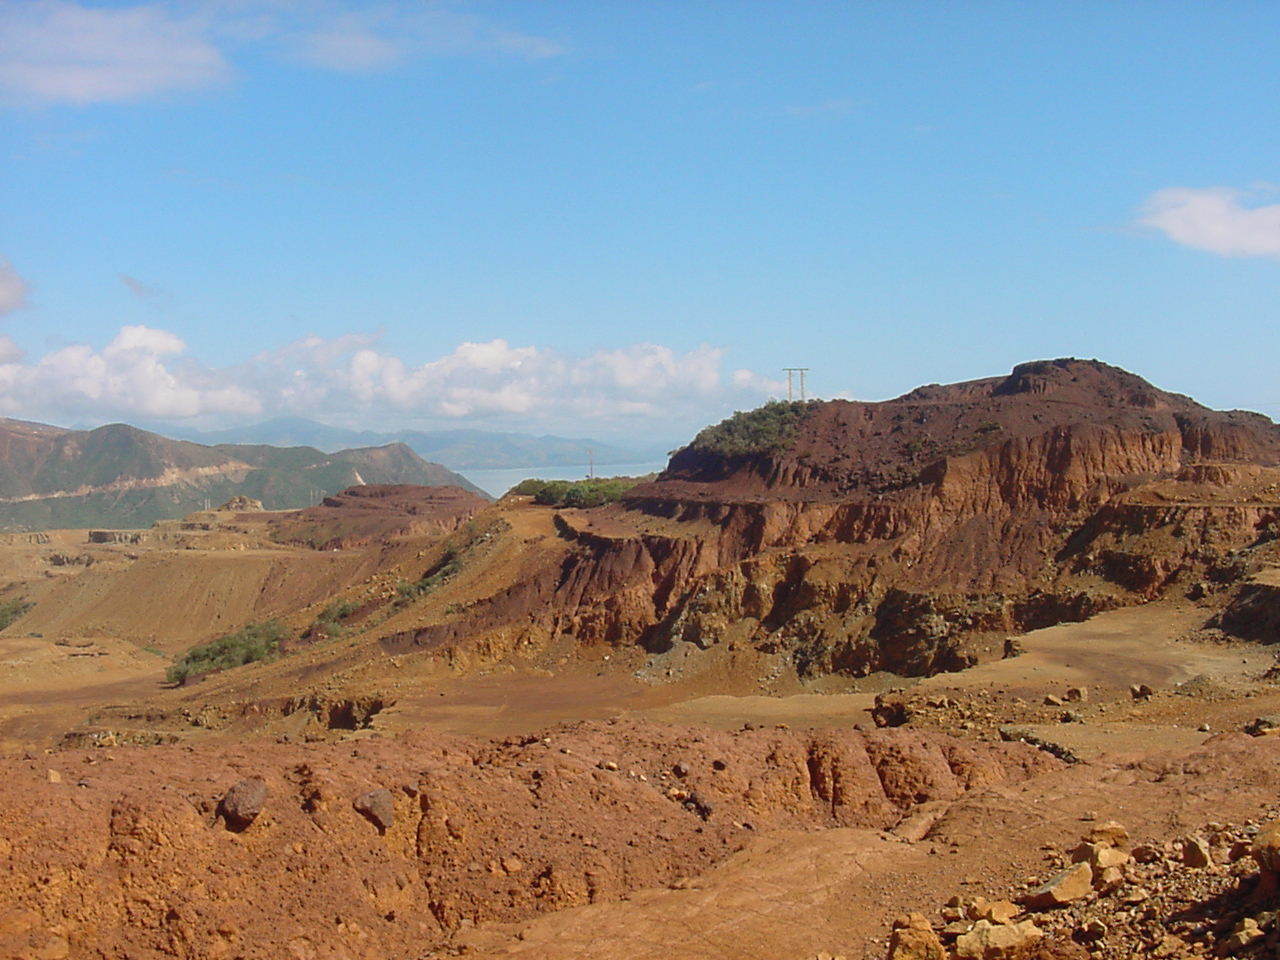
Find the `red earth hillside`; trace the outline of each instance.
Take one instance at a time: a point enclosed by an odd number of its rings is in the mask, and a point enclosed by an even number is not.
[[[1272,536],[1280,516],[1280,428],[1259,414],[1213,411],[1101,362],[1066,359],[1019,365],[1009,376],[920,389],[882,404],[839,401],[791,406],[792,427],[753,450],[723,442],[743,421],[776,415],[778,404],[710,428],[674,456],[667,471],[610,508],[560,511],[557,522],[571,554],[527,567],[517,582],[447,624],[415,628],[383,638],[387,650],[438,649],[532,628],[585,641],[640,644],[657,658],[687,644],[722,657],[772,657],[803,675],[890,670],[911,675],[954,669],[1001,652],[1005,635],[1152,598],[1203,579],[1230,579],[1247,558],[1235,552]]]

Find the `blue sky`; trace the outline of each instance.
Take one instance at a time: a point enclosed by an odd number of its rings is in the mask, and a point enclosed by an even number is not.
[[[1102,358],[1213,406],[1280,412],[1275,360],[1280,342],[1280,6],[1273,3],[549,2],[361,3],[338,0],[212,0],[146,4],[0,0],[0,415],[81,425],[117,419],[213,426],[296,413],[347,426],[471,426],[677,442],[705,423],[783,392],[782,366],[808,366],[812,394],[882,400],[921,384],[996,375],[1022,360],[1068,355]]]

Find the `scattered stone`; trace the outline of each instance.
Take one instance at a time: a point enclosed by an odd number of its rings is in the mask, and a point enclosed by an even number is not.
[[[1026,955],[1043,934],[1033,921],[1027,920],[1014,924],[994,924],[986,920],[980,920],[966,933],[957,938],[954,956],[959,960],[1011,960]]]
[[[1130,860],[1130,855],[1108,844],[1084,842],[1071,852],[1071,859],[1073,863],[1088,862],[1097,871],[1112,867],[1122,866]]]
[[[1156,862],[1163,858],[1163,852],[1157,847],[1150,844],[1141,844],[1133,848],[1132,852],[1132,856],[1135,861],[1142,864],[1147,864]]]
[[[947,960],[947,953],[927,918],[919,913],[912,913],[895,919],[889,943],[888,960]]]
[[[1220,941],[1217,951],[1220,956],[1227,956],[1239,951],[1265,936],[1257,921],[1250,917],[1243,917],[1234,928],[1229,936]]]
[[[1093,868],[1087,863],[1078,863],[1026,894],[1021,900],[1029,909],[1038,910],[1053,908],[1073,902],[1092,892]]]
[[[883,693],[877,694],[874,705],[871,709],[872,718],[877,727],[893,727],[905,725],[912,718],[913,712],[910,706],[899,693]]]
[[[1080,939],[1086,942],[1094,942],[1102,939],[1106,936],[1108,928],[1105,923],[1095,918],[1087,921],[1083,925],[1079,927],[1077,932]]]
[[[1182,861],[1184,865],[1194,868],[1205,868],[1213,865],[1213,857],[1208,843],[1203,837],[1193,836],[1185,839],[1183,845]]]
[[[229,829],[237,832],[245,829],[260,815],[269,793],[266,783],[261,778],[249,778],[236,783],[224,795],[219,806],[219,811]]]
[[[1116,821],[1110,820],[1096,826],[1089,831],[1088,838],[1092,843],[1105,843],[1115,847],[1122,847],[1129,839],[1129,834],[1126,828]]]
[[[1280,886],[1280,821],[1272,821],[1261,828],[1254,838],[1251,847],[1251,853],[1260,870],[1260,880],[1254,895],[1255,899],[1271,898]]]
[[[984,902],[975,919],[986,920],[996,924],[1010,924],[1022,912],[1021,908],[1009,900],[1001,900]]]
[[[1105,894],[1113,892],[1121,887],[1125,881],[1124,871],[1119,866],[1108,866],[1099,871],[1095,872],[1094,885],[1098,891]]]
[[[388,789],[376,789],[360,795],[354,799],[353,805],[356,810],[377,827],[380,833],[384,834],[394,824],[395,816],[393,797]]]
[[[1053,694],[1049,694],[1044,697],[1043,704],[1047,706],[1062,706],[1064,703],[1063,699]]]
[[[1262,736],[1280,729],[1280,716],[1273,715],[1259,716],[1244,726],[1243,731],[1252,736]]]

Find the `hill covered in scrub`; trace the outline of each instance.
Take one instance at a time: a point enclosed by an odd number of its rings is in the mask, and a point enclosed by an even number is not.
[[[123,424],[111,424],[85,432],[14,420],[0,420],[0,530],[25,530],[94,527],[140,528],[243,495],[263,502],[267,509],[301,508],[353,485],[389,483],[456,486],[484,495],[459,474],[425,461],[403,444],[344,450],[329,455],[308,447],[281,448],[262,445],[206,445],[169,439]]]

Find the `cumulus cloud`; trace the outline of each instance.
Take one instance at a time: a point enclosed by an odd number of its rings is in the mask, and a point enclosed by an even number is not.
[[[91,8],[66,0],[41,0],[37,2],[0,2],[0,89],[11,101],[87,103],[130,100],[170,90],[204,87],[226,79],[230,69],[221,52],[204,35],[208,22],[193,16],[175,16],[163,5],[146,5],[118,8]]]
[[[706,345],[682,352],[657,344],[644,343],[582,355],[495,340],[463,343],[445,355],[416,366],[380,348],[377,337],[361,333],[332,338],[310,336],[224,368],[212,369],[189,358],[182,338],[164,329],[127,325],[102,349],[82,344],[63,347],[35,360],[27,360],[11,341],[0,339],[0,413],[35,419],[76,420],[112,418],[182,419],[298,415],[355,421],[363,425],[453,423],[501,425],[527,431],[587,428],[665,433],[718,418],[735,407],[754,406],[775,390],[777,383],[745,369],[723,377],[724,350]]]
[[[183,341],[171,332],[138,325],[122,327],[117,336],[100,351],[81,343],[60,348],[30,364],[10,340],[0,344],[0,411],[7,415],[62,419],[128,417],[184,418],[206,413],[256,414],[262,410],[256,397],[232,382],[219,382],[206,371],[173,362],[186,350]]]
[[[0,316],[17,310],[26,305],[30,290],[28,285],[25,281],[13,268],[7,260],[0,258]]]
[[[1280,256],[1280,203],[1262,204],[1257,201],[1266,193],[1275,194],[1275,189],[1248,192],[1226,187],[1214,187],[1201,189],[1179,187],[1160,190],[1153,194],[1144,206],[1140,222],[1161,231],[1176,243],[1225,256],[1241,257],[1262,256]]]

